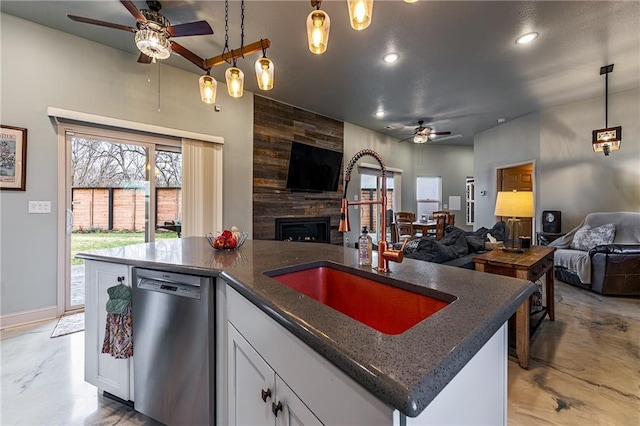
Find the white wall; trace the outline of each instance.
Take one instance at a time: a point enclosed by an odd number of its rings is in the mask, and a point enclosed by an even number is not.
[[[466,177],[473,176],[474,164],[474,147],[468,146],[439,145],[435,144],[416,145],[412,144],[415,176],[440,176],[442,180],[442,204],[449,204],[449,196],[459,196],[461,210],[451,210],[451,206],[447,207],[455,217],[455,225],[461,229],[472,230],[466,224]],[[413,194],[410,211],[417,211],[415,179],[412,179],[412,187],[411,194]]]
[[[593,152],[591,145],[592,130],[605,127],[605,103],[604,96],[584,101],[542,110],[541,121],[540,164],[538,170],[540,178],[539,210],[560,210],[562,214],[562,231],[570,231],[584,218],[586,213],[597,211],[640,211],[640,90],[636,89],[609,95],[609,126],[622,126],[622,139],[621,148],[607,156]]]
[[[473,175],[473,147],[467,146],[426,145],[419,146],[411,143],[399,143],[397,139],[348,123],[344,123],[344,157],[345,166],[360,149],[369,148],[380,154],[387,167],[402,169],[402,200],[401,211],[417,211],[416,194],[416,176],[441,176],[443,184],[443,198],[447,203],[449,195],[460,195],[462,208],[464,208],[466,177]],[[353,206],[350,210],[351,232],[346,234],[352,247],[360,233],[358,212]],[[348,188],[348,199],[353,200],[355,195],[359,194],[359,187],[360,177],[356,166],[352,173],[351,181]],[[466,230],[465,213],[464,210],[456,213],[456,225]],[[359,162],[376,163],[372,157],[364,157]]]
[[[609,95],[609,126],[622,125],[622,140],[621,149],[606,157],[602,154],[594,153],[591,146],[591,130],[604,127],[604,96],[579,102],[544,109],[539,113],[530,114],[481,133],[475,136],[474,172],[476,180],[476,226],[487,226],[493,223],[496,192],[496,168],[529,161],[535,161],[534,189],[536,193],[536,229],[541,229],[540,217],[543,210],[560,210],[562,214],[562,231],[566,232],[574,228],[588,212],[603,211],[640,211],[640,90],[636,89]],[[488,191],[486,196],[478,196],[481,190]]]
[[[538,113],[533,113],[506,123],[478,134],[474,139],[474,169],[476,200],[476,213],[475,228],[484,227],[491,228],[495,222],[495,217],[494,213],[496,196],[496,170],[501,167],[535,161],[539,159],[540,143],[540,117]],[[480,191],[486,191],[486,195],[482,196]],[[534,190],[538,183],[534,182]]]
[[[56,305],[57,193],[57,145],[56,128],[45,112],[50,106],[224,137],[224,198],[223,217],[225,226],[235,225],[250,231],[252,226],[252,172],[253,94],[247,93],[240,99],[229,98],[224,84],[218,86],[218,102],[223,110],[217,113],[200,101],[197,86],[199,75],[197,68],[191,73],[160,64],[160,113],[158,107],[157,65],[144,65],[136,63],[136,56],[76,37],[5,14],[1,14],[1,124],[28,128],[26,192],[1,191],[0,196],[0,267],[1,273],[0,314],[7,314]],[[27,214],[28,200],[46,200],[52,203],[52,214]],[[149,66],[151,69],[151,83],[147,82]]]

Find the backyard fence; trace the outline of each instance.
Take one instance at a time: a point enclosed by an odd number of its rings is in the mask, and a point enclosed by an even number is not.
[[[140,188],[72,188],[73,224],[73,231],[104,230],[123,230],[137,232],[142,232],[145,228],[145,207],[146,199],[145,190]],[[182,213],[181,196],[181,188],[156,188],[156,223],[160,224],[180,218]]]

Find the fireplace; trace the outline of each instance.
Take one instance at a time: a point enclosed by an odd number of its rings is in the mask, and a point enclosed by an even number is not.
[[[298,218],[275,218],[275,239],[279,241],[297,241],[323,243],[330,243],[330,217],[318,217]]]

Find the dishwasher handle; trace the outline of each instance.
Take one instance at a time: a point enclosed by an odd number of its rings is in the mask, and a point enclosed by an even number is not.
[[[201,288],[196,286],[174,282],[170,282],[144,278],[138,278],[137,283],[137,287],[139,290],[152,291],[165,294],[190,298],[195,299],[201,299]]]

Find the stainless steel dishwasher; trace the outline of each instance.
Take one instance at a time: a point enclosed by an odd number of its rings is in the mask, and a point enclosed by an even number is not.
[[[134,405],[136,410],[160,422],[170,425],[213,425],[215,421],[215,351],[214,290],[211,278],[138,268],[134,268],[133,277]]]

